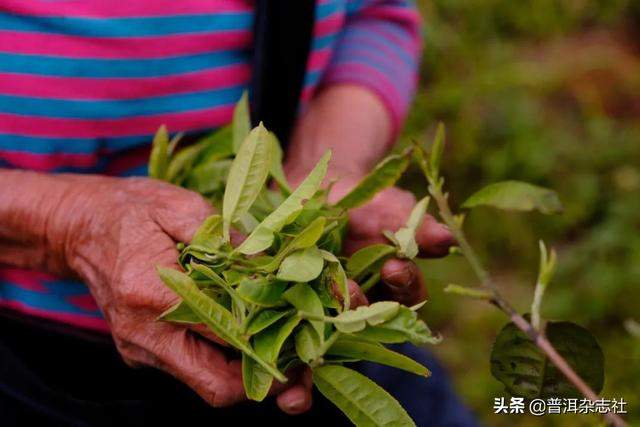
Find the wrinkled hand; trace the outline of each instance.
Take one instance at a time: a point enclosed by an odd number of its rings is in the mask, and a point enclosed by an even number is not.
[[[178,297],[161,282],[154,267],[158,265],[177,268],[176,242],[189,242],[195,231],[204,219],[212,213],[212,208],[205,200],[195,193],[154,180],[83,177],[84,181],[70,188],[57,210],[58,214],[52,221],[65,225],[51,228],[57,233],[48,237],[64,255],[70,268],[87,283],[109,324],[117,347],[124,360],[131,366],[148,365],[168,372],[189,386],[213,406],[226,406],[245,400],[242,382],[240,359],[228,358],[212,341],[221,342],[205,328],[194,331],[182,326],[156,321],[159,315],[178,301]],[[306,410],[311,405],[309,377],[304,377],[287,389],[282,385],[274,387],[273,393],[279,393],[278,404],[285,412],[296,413]]]
[[[416,202],[415,196],[408,191],[395,187],[391,187],[379,193],[367,204],[349,212],[349,224],[347,237],[344,243],[344,249],[347,254],[351,254],[361,248],[376,243],[389,243],[382,233],[386,230],[395,231],[404,226]],[[378,297],[395,300],[406,305],[412,305],[422,301],[427,297],[427,289],[421,272],[413,261],[392,258],[383,265],[381,275],[384,286],[378,290]],[[439,223],[431,215],[426,215],[416,235],[421,257],[439,257],[447,255],[451,246],[456,242],[447,227]],[[330,201],[337,201],[356,184],[357,180],[346,178],[339,181],[333,186],[330,196]]]

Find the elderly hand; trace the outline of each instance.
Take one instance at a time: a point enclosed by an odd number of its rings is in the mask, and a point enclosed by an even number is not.
[[[338,180],[331,190],[330,199],[336,201],[357,184],[390,149],[392,125],[389,113],[378,96],[369,90],[355,85],[344,84],[327,87],[313,99],[295,130],[288,153],[285,169],[290,180],[294,185],[300,182],[326,150],[331,149],[333,154],[329,169],[329,178]],[[382,233],[386,230],[395,231],[404,225],[416,201],[410,192],[394,187],[383,191],[367,204],[350,212],[349,230],[344,249],[348,254],[371,243],[387,242]],[[393,299],[410,306],[426,298],[426,289],[422,275],[413,261],[391,259],[384,264],[381,273],[384,286],[378,292],[380,297]],[[427,216],[416,234],[421,257],[436,257],[446,255],[454,240],[451,234],[445,226],[437,223],[432,216]]]
[[[188,385],[213,406],[226,406],[245,400],[240,359],[228,358],[217,343],[219,339],[205,329],[191,330],[183,326],[157,321],[159,315],[178,301],[178,297],[161,282],[155,270],[156,265],[175,267],[177,258],[176,242],[189,242],[198,226],[212,211],[210,205],[195,193],[151,179],[125,179],[94,176],[68,175],[49,176],[25,172],[4,172],[0,170],[2,187],[0,200],[15,208],[1,211],[3,224],[14,224],[14,236],[9,235],[11,230],[0,229],[0,233],[17,240],[23,236],[32,241],[3,248],[0,261],[24,267],[43,268],[63,274],[78,276],[85,281],[109,324],[113,338],[121,355],[129,365],[148,365],[164,370]],[[286,413],[300,413],[311,406],[309,376],[304,376],[286,386],[279,384],[271,392],[279,394],[277,402]],[[42,242],[39,248],[40,255],[20,249],[37,247],[36,242]],[[24,190],[20,194],[9,187],[12,182]]]

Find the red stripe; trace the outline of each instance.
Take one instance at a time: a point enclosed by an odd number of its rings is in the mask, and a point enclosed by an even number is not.
[[[148,116],[101,120],[89,120],[24,116],[12,114],[0,113],[0,133],[4,133],[38,137],[98,138],[149,135],[153,134],[161,124],[166,124],[172,132],[200,130],[217,127],[230,121],[232,116],[233,104],[224,106],[194,111]]]
[[[249,64],[240,64],[232,66],[173,76],[142,78],[96,78],[62,77],[17,74],[13,73],[0,73],[0,93],[10,95],[49,98],[89,100],[116,100],[133,99],[203,91],[236,85],[248,84],[251,70]]]
[[[122,173],[148,163],[150,151],[150,146],[143,146],[123,153],[119,153],[111,158],[105,170],[104,174],[115,176],[121,175]],[[169,130],[173,132],[173,128]]]
[[[3,0],[0,7],[1,11],[34,16],[63,17],[91,17],[100,18],[164,16],[219,13],[226,12],[245,12],[253,10],[253,3],[245,0],[141,0],[120,1],[99,0]]]
[[[0,31],[0,51],[9,53],[79,58],[124,59],[141,59],[162,58],[207,53],[216,51],[237,49],[249,47],[252,40],[252,33],[248,31],[230,31],[202,34],[183,34],[159,36],[117,38],[84,37],[59,34],[51,34],[8,31]]]
[[[331,58],[332,53],[333,51],[328,48],[326,49],[316,50],[310,53],[307,65],[307,72],[312,71],[316,71],[324,69]]]
[[[46,293],[48,290],[41,281],[43,278],[41,273],[18,269],[10,268],[2,268],[0,271],[0,281],[10,282],[11,284],[30,291]]]
[[[10,151],[0,150],[0,159],[15,167],[45,172],[64,167],[90,168],[96,166],[98,161],[98,154],[81,154],[61,153],[37,154],[28,152]]]
[[[341,30],[344,24],[344,14],[340,13],[338,14],[333,14],[315,23],[313,33],[314,37],[321,37],[329,35],[337,32]]]
[[[0,307],[10,308],[11,309],[27,315],[51,320],[75,326],[80,328],[92,330],[97,332],[109,334],[110,330],[107,323],[104,319],[92,316],[76,314],[55,312],[32,307],[18,301],[12,301],[0,300]]]

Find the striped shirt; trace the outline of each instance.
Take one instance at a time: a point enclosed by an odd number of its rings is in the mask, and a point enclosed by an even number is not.
[[[0,0],[0,167],[21,168],[46,172],[96,173],[118,176],[146,175],[150,137],[162,122],[173,132],[199,132],[216,128],[230,121],[234,104],[249,85],[253,19],[252,0],[131,0],[124,2],[97,0]],[[303,108],[319,87],[341,82],[361,85],[376,93],[385,104],[397,129],[403,118],[415,87],[417,63],[420,51],[419,17],[410,0],[318,0],[312,42],[302,96]],[[85,284],[41,273],[0,266],[0,305],[26,313],[96,330],[107,331],[107,326]]]

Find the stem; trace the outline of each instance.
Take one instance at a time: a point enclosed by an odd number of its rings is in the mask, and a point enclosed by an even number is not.
[[[509,302],[502,296],[490,275],[484,268],[479,258],[467,240],[463,230],[456,221],[448,203],[447,198],[437,183],[430,179],[429,191],[438,205],[440,215],[451,231],[457,241],[461,251],[467,260],[482,286],[491,292],[490,302],[507,315],[513,323],[529,337],[545,354],[556,367],[586,398],[592,401],[598,400],[599,396],[591,388],[573,369],[568,363],[557,351],[544,335],[517,312]],[[616,414],[609,412],[604,414],[604,418],[616,427],[627,427],[626,422]]]

